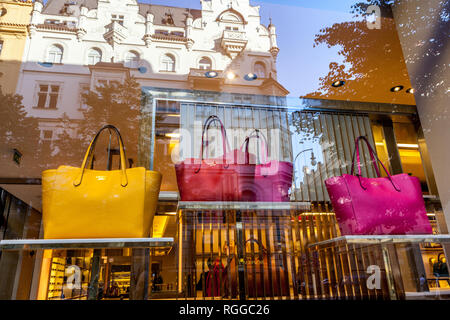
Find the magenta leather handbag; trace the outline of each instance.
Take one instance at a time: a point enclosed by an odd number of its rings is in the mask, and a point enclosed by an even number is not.
[[[194,158],[186,159],[182,162],[175,165],[176,175],[181,201],[241,201],[241,184],[248,184],[248,182],[253,180],[255,169],[253,165],[239,164],[235,159],[243,157],[240,150],[227,151],[228,145],[224,126],[220,119],[216,116],[210,116],[206,121],[203,127],[201,149],[199,158]],[[223,156],[211,159],[204,159],[203,154],[208,146],[208,135],[205,140],[205,135],[213,122],[217,122],[220,124],[222,136]]]
[[[375,153],[367,139],[362,136],[356,139],[353,156],[351,174],[344,174],[338,177],[329,178],[325,182],[336,216],[339,226],[342,235],[393,235],[416,234],[432,234],[432,229],[427,216],[419,179],[407,174],[400,174],[391,176]],[[378,178],[366,178],[361,176],[361,168],[359,146],[361,140],[367,144],[372,163],[375,169]],[[380,163],[388,177],[381,177],[376,161]],[[353,175],[354,169],[355,155],[359,174]]]
[[[250,164],[250,156],[248,151],[250,139],[255,138],[259,140],[260,142],[262,156],[261,163],[255,165],[254,181],[247,181],[247,184],[243,183],[240,185],[242,198],[243,201],[264,202],[290,202],[289,189],[292,185],[293,169],[293,164],[290,162],[273,160],[267,161],[268,156],[266,139],[262,133],[256,129],[254,133],[247,137],[241,149],[245,146],[245,163]]]

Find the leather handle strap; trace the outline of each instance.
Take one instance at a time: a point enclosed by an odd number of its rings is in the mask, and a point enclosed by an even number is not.
[[[267,251],[263,244],[258,240],[254,238],[250,238],[245,241],[245,245],[249,242],[253,242],[259,245],[259,246],[265,254]]]
[[[223,161],[224,165],[226,163],[227,143],[226,133],[225,128],[220,118],[214,115],[212,115],[208,117],[203,126],[202,133],[202,138],[200,154],[200,164],[198,169],[194,171],[194,173],[198,173],[200,171],[202,163],[204,158],[203,159],[205,148],[205,144],[207,144],[209,138],[207,134],[211,124],[212,123],[218,121],[221,127],[222,136],[223,156]],[[205,139],[205,132],[206,134],[206,142]]]
[[[227,149],[227,146],[229,151],[231,149],[229,145],[227,137],[225,128],[222,122],[218,116],[212,115],[214,116],[210,116],[205,124],[206,126],[206,131],[205,129],[206,135],[206,140],[205,142],[206,152],[208,152],[209,136],[209,130],[211,126],[214,122],[218,122],[220,126],[221,130],[222,138],[223,155],[225,159],[226,155]]]
[[[267,163],[268,155],[267,142],[266,138],[259,129],[255,129],[245,140],[242,146],[241,147],[241,152],[243,148],[245,145],[245,164],[249,164],[249,150],[248,152],[250,139],[251,139],[255,138],[259,140],[262,148],[262,161],[261,163],[265,164]],[[258,155],[258,160],[259,158],[259,153]]]
[[[355,144],[355,149],[353,154],[352,161],[351,174],[353,175],[354,171],[355,157],[356,154],[356,162],[358,170],[358,174],[361,175],[361,166],[360,155],[359,142],[361,141],[365,142],[368,148],[372,163],[377,175],[377,177],[381,177],[381,175],[379,169],[377,165],[377,160],[375,159],[375,155],[373,150],[371,146],[366,137],[362,136],[361,136],[356,139]]]
[[[79,176],[76,179],[73,184],[77,187],[81,185],[87,162],[91,163],[95,147],[98,139],[100,135],[104,130],[108,129],[113,131],[116,135],[119,144],[121,167],[122,176],[121,179],[121,186],[126,188],[128,181],[126,171],[126,159],[124,147],[123,140],[119,131],[115,126],[111,125],[106,125],[98,131],[96,135],[91,142],[86,153],[81,167]]]
[[[379,169],[377,166],[377,161],[381,165],[391,183],[396,191],[400,192],[401,191],[395,184],[391,176],[386,168],[382,162],[378,157],[376,153],[369,142],[365,136],[361,136],[356,139],[355,144],[355,148],[352,159],[351,175],[355,174],[354,173],[355,155],[357,160],[358,172],[357,176],[359,177],[361,187],[365,190],[366,188],[362,185],[360,177],[361,177],[361,167],[360,160],[359,143],[361,140],[365,142],[368,148],[371,157],[371,161],[374,167],[378,177],[382,177],[381,176]]]

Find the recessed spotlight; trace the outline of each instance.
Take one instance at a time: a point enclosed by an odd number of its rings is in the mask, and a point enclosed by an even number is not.
[[[218,73],[214,71],[209,71],[205,73],[205,76],[209,78],[214,78],[218,76]]]
[[[232,72],[228,72],[226,76],[228,78],[226,79],[233,80],[238,76],[236,74]]]
[[[415,93],[415,89],[414,88],[410,88],[406,90],[407,93],[414,94]]]
[[[248,73],[250,74],[246,74],[244,77],[245,80],[249,81],[253,81],[257,79],[258,77],[257,75],[253,73]]]
[[[339,80],[334,82],[333,81],[332,86],[338,88],[336,87],[340,87],[344,85],[345,83],[345,81],[341,80]]]
[[[173,139],[175,139],[175,140],[180,138],[180,134],[178,133],[166,133],[165,136],[166,137]]]
[[[393,87],[389,90],[392,92],[398,92],[404,89],[404,86],[400,85]]]

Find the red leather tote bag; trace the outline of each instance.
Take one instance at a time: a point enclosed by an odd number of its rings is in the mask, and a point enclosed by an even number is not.
[[[181,200],[184,201],[241,201],[240,184],[246,181],[254,179],[254,165],[240,164],[236,160],[243,157],[239,154],[241,150],[234,150],[227,153],[227,142],[226,131],[222,122],[217,116],[210,116],[206,121],[203,127],[201,148],[199,158],[194,158],[186,159],[182,162],[175,165],[178,186]],[[222,137],[223,156],[211,159],[204,159],[203,154],[208,143],[208,138],[205,139],[205,135],[213,122],[218,122],[220,125]]]

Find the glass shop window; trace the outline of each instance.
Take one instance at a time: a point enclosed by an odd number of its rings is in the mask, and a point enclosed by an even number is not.
[[[428,193],[428,187],[423,165],[421,153],[420,153],[416,130],[412,123],[394,122],[394,131],[398,149],[403,169],[404,172],[417,177],[420,179],[421,184],[423,192]]]
[[[4,41],[0,40],[0,56],[1,54],[3,49],[4,43]]]
[[[161,191],[175,192],[178,190],[175,173],[174,164],[175,163],[172,158],[172,154],[176,155],[178,154],[180,134],[179,135],[180,121],[180,107],[179,103],[173,101],[159,100],[157,104],[156,131],[155,154],[154,170],[161,172],[163,176]]]
[[[407,120],[405,121],[397,120],[393,122],[393,128],[395,139],[394,143],[395,143],[401,167],[403,173],[418,177],[421,183],[422,190],[425,194],[429,193],[426,176],[423,165],[422,156],[419,147],[417,133],[414,124]],[[380,124],[374,124],[372,126],[377,154],[379,158],[386,168],[392,173],[392,161],[395,161],[396,155],[389,154],[383,126]],[[383,170],[380,170],[382,176],[386,176]]]

